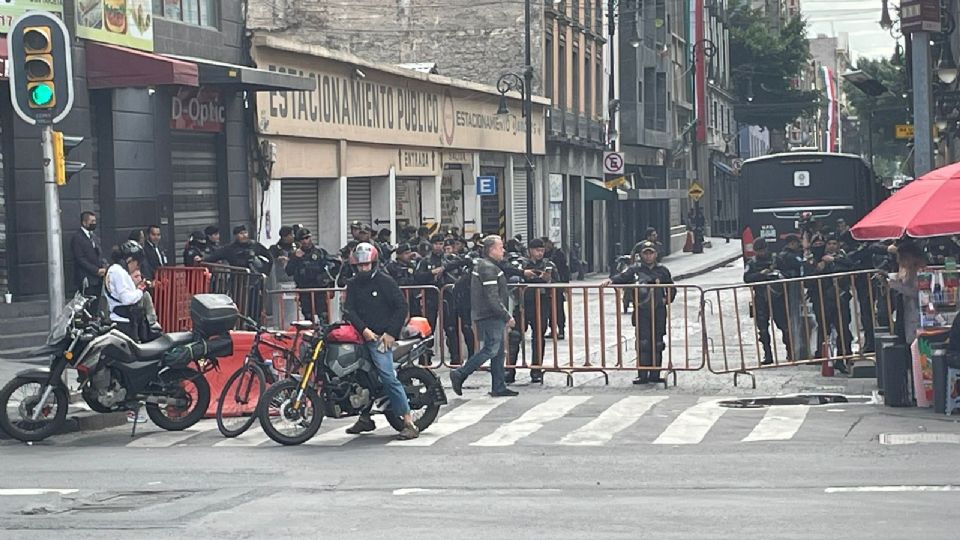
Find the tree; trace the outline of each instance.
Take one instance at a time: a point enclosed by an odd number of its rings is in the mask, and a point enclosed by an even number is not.
[[[771,140],[784,138],[772,136],[800,117],[812,117],[820,108],[820,91],[806,91],[794,88],[793,81],[799,77],[810,59],[809,44],[806,38],[806,22],[798,16],[792,17],[781,29],[771,28],[769,21],[760,10],[751,9],[749,0],[731,0],[729,4],[730,54],[734,87],[738,102],[735,107],[735,117],[739,122],[764,127],[772,132]]]
[[[911,123],[910,103],[907,96],[910,86],[906,71],[902,66],[902,58],[898,57],[889,59],[878,59],[860,58],[856,65],[856,69],[864,72],[882,83],[889,91],[876,97],[867,95],[848,82],[844,81],[844,91],[849,103],[852,114],[856,114],[862,128],[864,153],[868,153],[872,143],[874,167],[879,176],[890,177],[898,173],[899,165],[905,161],[908,153],[906,141],[895,139],[895,125]]]

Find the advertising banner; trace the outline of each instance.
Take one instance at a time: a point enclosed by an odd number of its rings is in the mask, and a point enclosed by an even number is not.
[[[63,9],[62,4],[62,0],[0,0],[0,34],[4,34],[8,33],[13,22],[19,16],[28,11],[46,11],[62,15]]]
[[[76,32],[78,37],[91,40],[127,47],[148,51],[154,51],[153,34],[153,17],[151,0],[76,0]]]

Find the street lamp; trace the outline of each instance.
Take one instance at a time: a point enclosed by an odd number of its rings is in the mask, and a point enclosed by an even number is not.
[[[958,68],[954,59],[949,41],[944,41],[941,47],[941,55],[937,67],[937,74],[940,81],[947,85],[951,85],[956,81],[958,74]]]

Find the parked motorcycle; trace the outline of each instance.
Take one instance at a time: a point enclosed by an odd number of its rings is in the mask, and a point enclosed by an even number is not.
[[[389,401],[360,335],[349,323],[336,323],[317,330],[313,336],[305,336],[301,357],[304,366],[302,374],[271,386],[262,397],[258,415],[264,431],[273,441],[286,445],[302,444],[314,436],[319,429],[324,415],[334,418],[358,416],[362,413],[384,414],[392,427],[399,432],[405,427],[401,418],[389,413]],[[433,354],[433,337],[426,319],[413,317],[402,333],[393,352],[399,380],[405,389],[416,425],[420,431],[427,429],[437,418],[440,407],[448,402],[440,380],[430,369],[416,365],[420,359]]]
[[[229,335],[218,338],[192,332],[168,333],[151,342],[140,344],[92,314],[91,307],[98,299],[83,296],[78,292],[66,306],[51,328],[46,344],[32,355],[51,355],[50,367],[23,370],[0,390],[0,428],[14,438],[26,442],[40,441],[59,432],[65,421],[69,405],[69,393],[62,376],[67,368],[76,369],[82,397],[94,412],[137,411],[143,403],[149,418],[159,427],[174,432],[195,425],[203,416],[210,402],[210,387],[201,372],[216,365],[216,357],[233,353]],[[228,297],[221,295],[198,295],[223,297],[236,314],[236,308]]]

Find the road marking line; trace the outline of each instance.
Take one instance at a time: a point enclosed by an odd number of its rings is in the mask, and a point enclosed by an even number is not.
[[[894,434],[884,433],[880,435],[879,441],[881,445],[904,445],[924,443],[935,443],[960,444],[960,434],[956,433],[942,433],[922,432],[920,433]]]
[[[847,487],[831,487],[825,489],[825,493],[829,494],[838,493],[858,493],[881,492],[945,492],[960,491],[960,486],[952,485],[892,485],[888,486],[869,486]]]
[[[805,405],[770,406],[764,416],[749,435],[742,439],[742,442],[769,441],[779,441],[792,439],[804,422],[810,407]]]
[[[666,396],[629,396],[617,402],[605,410],[595,419],[564,437],[559,444],[563,445],[586,446],[600,446],[608,442],[617,434],[635,423],[656,404],[666,399]]]
[[[719,418],[727,411],[726,407],[719,406],[719,402],[729,398],[701,398],[697,404],[686,409],[654,440],[652,444],[670,444],[679,445],[700,443]]]
[[[255,447],[270,440],[269,436],[263,431],[262,427],[258,426],[253,426],[246,432],[234,438],[227,438],[213,445],[216,447]]]
[[[199,434],[217,429],[215,420],[206,420],[198,423],[191,427],[181,431],[159,431],[139,436],[132,441],[125,445],[126,447],[141,448],[164,448],[173,446]]]
[[[396,496],[401,496],[415,494],[434,494],[443,492],[444,490],[440,489],[418,488],[401,488],[395,489],[392,493]]]
[[[79,491],[78,489],[39,488],[7,488],[5,489],[0,489],[0,496],[31,496],[48,494],[53,493],[64,495],[75,493]]]
[[[356,435],[346,434],[345,429],[350,426],[341,426],[322,434],[315,436],[303,444],[314,446],[341,446],[351,441],[367,437],[373,437],[385,435],[396,431],[384,420],[381,421],[387,425],[382,425],[373,431],[360,435]]]
[[[388,443],[388,445],[407,446],[431,446],[441,439],[476,424],[497,407],[503,404],[507,400],[495,398],[481,398],[471,400],[441,417],[417,438],[404,441],[398,440]]]
[[[503,446],[509,446],[541,429],[544,424],[562,417],[575,407],[589,400],[592,396],[555,396],[525,412],[521,417],[509,423],[503,425],[489,435],[470,444],[473,446],[482,446],[486,447]]]

